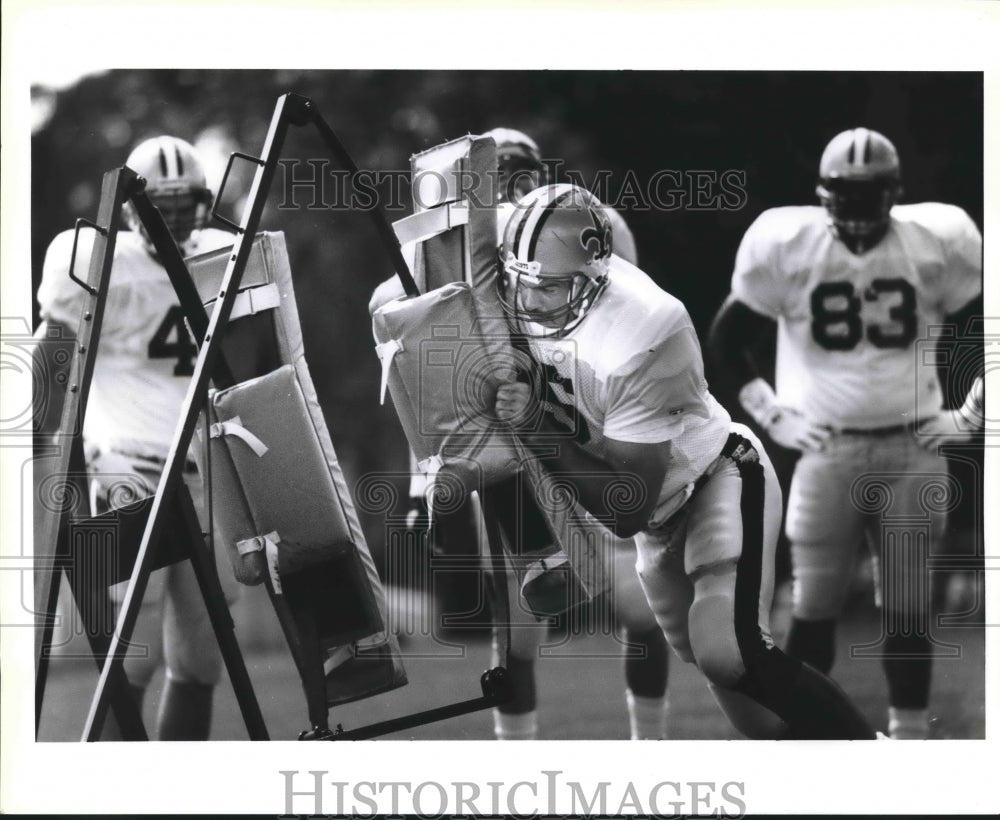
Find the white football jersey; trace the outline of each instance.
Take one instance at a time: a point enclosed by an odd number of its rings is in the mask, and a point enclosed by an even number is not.
[[[585,450],[603,458],[605,439],[636,443],[672,442],[670,460],[651,523],[660,524],[689,497],[694,482],[719,455],[729,433],[730,416],[708,391],[699,341],[685,306],[678,300],[658,287],[644,272],[618,257],[612,257],[608,286],[584,319],[563,338],[529,337],[530,352],[543,371],[545,398],[558,409],[553,415]]]
[[[932,328],[978,295],[982,287],[982,236],[968,215],[958,207],[938,203],[894,206],[887,235],[874,247],[861,255],[854,254],[830,232],[826,210],[819,206],[783,207],[764,211],[749,228],[738,250],[732,282],[733,295],[756,311],[779,321],[775,387],[780,403],[796,407],[819,422],[838,428],[870,429],[915,421],[937,413],[942,407],[942,393],[932,354],[935,336]]]
[[[86,440],[103,448],[119,447],[164,456],[168,453],[198,352],[186,327],[178,299],[163,266],[151,257],[139,233],[121,230],[117,236],[107,298],[84,426]],[[68,277],[74,230],[57,235],[46,252],[42,281],[37,294],[42,318],[60,323],[76,333],[88,294]],[[197,231],[185,247],[191,255],[234,244],[233,235],[215,228]],[[79,278],[86,280],[95,233],[87,229],[80,233],[75,269]]]

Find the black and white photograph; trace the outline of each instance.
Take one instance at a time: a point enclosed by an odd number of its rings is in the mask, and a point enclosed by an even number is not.
[[[1000,356],[1000,321],[989,263],[995,226],[996,60],[984,47],[999,18],[982,4],[929,4],[913,15],[879,4],[851,50],[861,7],[848,5],[839,18],[761,10],[582,7],[560,28],[568,8],[249,8],[135,7],[135,22],[44,5],[4,15],[22,37],[5,40],[2,315],[3,605],[3,809],[5,813],[249,813],[269,815],[751,815],[759,813],[965,813],[999,808],[987,774],[996,749],[996,654],[995,421],[986,406]],[[716,25],[723,41],[702,53],[693,41]],[[197,27],[183,48],[157,42]]]

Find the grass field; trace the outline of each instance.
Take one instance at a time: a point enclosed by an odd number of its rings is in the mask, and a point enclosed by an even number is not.
[[[618,643],[599,623],[574,636],[554,629],[546,657],[537,662],[540,739],[604,740],[629,737]],[[481,695],[478,677],[490,664],[489,639],[480,633],[464,640],[449,637],[447,645],[429,634],[430,612],[419,598],[395,609],[409,683],[400,689],[330,711],[331,725],[341,724],[348,729]],[[271,739],[293,740],[307,725],[304,702],[291,658],[281,638],[269,602],[261,588],[246,589],[234,609],[238,636]],[[938,660],[935,666],[931,708],[933,739],[985,737],[984,637],[981,583],[977,610],[954,625],[935,624],[932,635],[955,656]],[[873,642],[879,634],[879,613],[865,596],[856,596],[840,629],[834,675],[878,729],[885,730],[887,697],[879,660],[851,657],[851,647]],[[96,665],[87,657],[70,657],[85,650],[81,639],[68,639],[52,662],[39,738],[45,741],[78,741],[97,679]],[[738,737],[720,712],[696,669],[671,657],[669,736],[676,739],[730,739]],[[388,739],[492,739],[492,717],[487,710],[384,736]],[[230,685],[225,680],[216,697],[212,740],[244,740],[247,736]],[[787,588],[780,588],[772,618],[774,638],[781,644],[788,623]],[[153,727],[161,677],[156,677],[143,708],[147,728]]]

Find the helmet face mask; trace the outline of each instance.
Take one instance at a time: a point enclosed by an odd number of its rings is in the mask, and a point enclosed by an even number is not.
[[[610,223],[599,201],[588,192],[576,186],[563,184],[540,187],[528,194],[516,207],[506,226],[500,252],[497,286],[501,304],[513,328],[524,335],[558,337],[574,329],[586,316],[606,287],[612,246],[612,233]]]
[[[149,194],[150,199],[160,212],[171,233],[179,244],[185,243],[194,231],[202,229],[207,221],[208,209],[212,201],[212,193],[206,189],[199,191],[189,190],[172,192],[163,190]]]
[[[206,184],[206,176],[200,159],[194,147],[185,141],[171,136],[161,136],[144,141],[134,148],[126,161],[126,165],[146,180],[145,191],[151,202],[157,207],[176,242],[184,252],[193,234],[205,226],[213,194]],[[153,252],[152,243],[130,203],[125,210],[126,219],[131,229],[141,234],[149,250]]]
[[[827,146],[820,161],[820,179],[816,191],[829,216],[831,230],[853,253],[862,253],[878,244],[888,231],[891,209],[901,195],[900,166],[895,147],[882,135],[865,127],[839,133]]]

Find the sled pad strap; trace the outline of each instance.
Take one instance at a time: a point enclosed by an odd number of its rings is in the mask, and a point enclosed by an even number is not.
[[[391,339],[384,343],[380,343],[376,345],[376,352],[380,360],[381,366],[380,405],[384,405],[386,392],[388,388],[389,376],[393,359],[395,355],[403,350],[403,346],[401,341],[397,339]]]
[[[231,321],[244,316],[253,315],[261,311],[274,309],[280,307],[280,294],[276,285],[270,284],[264,286],[247,289],[240,292],[235,300],[230,319]]]
[[[268,447],[258,438],[243,426],[238,416],[224,422],[213,423],[210,428],[210,438],[215,438],[226,435],[233,435],[244,441],[259,458],[267,453]]]
[[[263,550],[268,543],[272,543],[276,544],[281,541],[276,531],[267,534],[257,536],[237,542],[236,545],[237,550],[240,555],[245,555],[252,552]]]
[[[450,202],[425,211],[419,212],[394,222],[392,227],[401,244],[425,241],[453,228],[468,224],[469,220],[469,206],[463,202]]]

